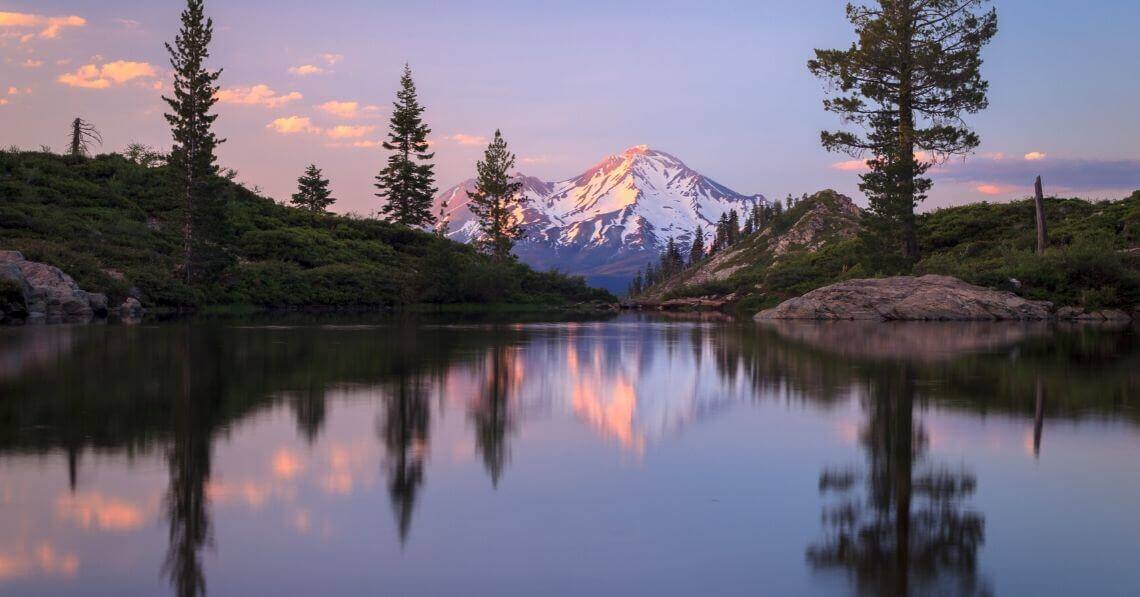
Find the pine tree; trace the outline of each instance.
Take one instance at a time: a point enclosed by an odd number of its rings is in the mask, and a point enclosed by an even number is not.
[[[694,238],[690,248],[689,259],[689,264],[695,264],[703,260],[705,254],[704,243],[704,234],[702,225],[698,225],[694,234]]]
[[[219,87],[217,82],[222,70],[210,71],[205,67],[213,32],[213,22],[204,15],[203,0],[187,0],[187,6],[181,15],[181,27],[173,45],[165,44],[174,73],[173,97],[162,97],[172,111],[164,115],[171,127],[174,144],[168,161],[176,183],[184,198],[183,249],[185,281],[190,284],[196,269],[206,269],[207,254],[217,250],[216,240],[222,231],[221,212],[216,193],[210,193],[210,186],[217,172],[215,148],[225,140],[216,137],[211,129],[218,115],[211,113]]]
[[[485,251],[499,261],[510,259],[514,243],[525,236],[525,229],[513,214],[516,208],[526,203],[527,199],[520,191],[522,182],[510,180],[510,171],[515,165],[515,156],[510,153],[500,131],[496,130],[493,139],[486,149],[483,160],[476,164],[477,175],[474,192],[469,192],[469,209],[479,220],[479,225],[482,236],[478,242]]]
[[[728,233],[728,244],[733,245],[737,243],[739,239],[740,228],[739,215],[735,208],[729,211],[727,235]]]
[[[854,26],[858,41],[846,49],[817,50],[807,66],[814,75],[829,82],[840,94],[824,101],[825,110],[839,114],[844,121],[865,128],[865,134],[847,131],[820,133],[824,148],[858,157],[870,153],[869,172],[863,174],[860,189],[869,197],[868,227],[879,243],[898,246],[905,260],[912,263],[919,258],[914,210],[933,183],[922,175],[936,162],[972,152],[980,143],[979,136],[963,124],[962,115],[976,113],[987,107],[988,84],[981,76],[981,50],[997,33],[996,10],[982,11],[988,0],[881,0],[869,5],[847,5],[847,18]]]
[[[71,128],[71,136],[69,154],[71,158],[75,159],[90,155],[91,145],[95,143],[102,145],[103,140],[98,130],[91,123],[86,121],[81,118],[75,118],[72,123]]]
[[[639,269],[636,275],[630,283],[627,294],[631,297],[640,295],[643,291],[643,279],[641,270]]]
[[[391,221],[411,227],[431,225],[434,221],[431,206],[436,189],[434,185],[434,166],[431,162],[435,153],[429,153],[428,135],[431,131],[421,118],[425,108],[419,104],[410,66],[405,66],[390,123],[389,139],[383,143],[383,148],[393,153],[388,158],[387,166],[376,176],[377,197],[386,201],[380,211]]]
[[[292,203],[300,208],[317,213],[327,213],[327,208],[337,201],[332,197],[329,188],[330,181],[323,177],[322,171],[314,164],[309,164],[304,173],[298,180],[298,192],[292,195]]]

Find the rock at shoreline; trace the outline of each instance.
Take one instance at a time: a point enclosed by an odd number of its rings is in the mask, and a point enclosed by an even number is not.
[[[0,251],[0,276],[12,281],[21,288],[24,304],[21,317],[9,312],[10,319],[20,319],[30,323],[87,323],[100,311],[105,314],[107,309],[105,295],[88,293],[80,289],[72,278],[54,266],[26,260],[22,254],[16,251]]]
[[[814,290],[800,297],[787,300],[774,308],[756,314],[756,320],[801,319],[815,320],[948,321],[1041,320],[1050,319],[1051,302],[1029,301],[1009,292],[992,290],[970,284],[949,276],[928,275],[920,277],[901,277],[849,280]]]

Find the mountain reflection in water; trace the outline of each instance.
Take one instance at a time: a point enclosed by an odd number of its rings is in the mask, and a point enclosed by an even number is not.
[[[463,484],[463,455],[470,453],[483,469],[485,488],[515,506],[514,519],[498,521],[516,534],[482,538],[492,547],[524,536],[556,543],[560,535],[540,532],[552,516],[576,517],[540,488],[549,481],[587,505],[623,482],[603,470],[576,430],[586,429],[626,467],[667,466],[672,473],[658,485],[682,496],[718,479],[724,466],[743,474],[748,445],[729,441],[693,445],[690,430],[729,423],[742,406],[770,414],[803,409],[807,420],[852,415],[859,464],[811,460],[810,438],[789,437],[764,460],[818,473],[824,520],[814,539],[780,546],[780,553],[807,553],[803,585],[826,594],[843,582],[851,592],[871,594],[990,593],[1004,571],[982,567],[988,525],[998,514],[982,511],[973,496],[986,485],[967,461],[935,455],[924,412],[958,413],[975,422],[993,414],[1025,423],[1035,455],[1047,454],[1049,422],[1110,421],[1125,425],[1133,448],[1140,414],[1140,350],[1134,330],[1011,324],[756,324],[697,321],[676,322],[625,316],[606,321],[511,324],[396,321],[356,324],[234,325],[213,321],[133,327],[53,327],[0,330],[0,490],[4,505],[0,527],[0,590],[64,592],[77,581],[96,592],[158,592],[147,577],[160,571],[168,590],[183,596],[265,587],[228,569],[216,588],[209,563],[254,556],[247,541],[231,548],[221,541],[217,510],[239,502],[253,510],[279,506],[304,542],[333,540],[337,499],[385,486],[391,514],[390,540],[415,558],[417,524],[434,540],[464,529],[443,531],[417,513],[434,483],[458,494],[432,511],[468,509],[472,518],[485,498]],[[106,562],[98,548],[137,534],[141,541],[157,522],[163,523],[165,555],[155,569],[142,570],[143,555]],[[467,586],[442,542],[427,540],[437,570],[453,569],[456,584],[481,593],[528,592],[493,575],[467,574],[483,583]],[[219,474],[219,468],[254,469],[245,459],[264,453],[271,466],[268,476]],[[654,506],[640,514],[658,529],[688,515]],[[503,489],[521,458],[520,482],[531,489],[525,497]],[[283,411],[293,419],[291,437],[267,423]],[[48,477],[65,470],[64,493],[54,494]],[[637,549],[637,535],[598,549]],[[767,493],[803,490],[773,478]],[[384,571],[356,588],[383,586]],[[254,538],[260,529],[250,520],[236,520]],[[694,586],[674,583],[658,589],[681,593]],[[718,551],[692,528],[701,550]],[[563,476],[590,481],[570,486],[556,483]],[[614,530],[605,526],[593,529],[601,540]],[[804,524],[788,534],[814,534]],[[735,593],[764,587],[735,585]]]

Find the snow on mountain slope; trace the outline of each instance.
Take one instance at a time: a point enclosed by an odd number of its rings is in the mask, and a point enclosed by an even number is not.
[[[710,235],[721,215],[733,209],[743,212],[766,199],[760,195],[742,195],[698,173],[670,154],[641,145],[608,157],[578,176],[561,182],[549,183],[520,174],[515,177],[523,183],[522,192],[530,201],[516,213],[528,230],[529,240],[519,244],[516,251],[524,262],[543,269],[553,268],[590,277],[613,277],[616,283],[633,276],[638,269],[663,250],[670,236],[687,244],[699,224]],[[441,203],[446,200],[450,238],[467,243],[478,235],[477,223],[467,207],[467,193],[475,187],[471,178],[437,196],[434,211],[438,215]]]

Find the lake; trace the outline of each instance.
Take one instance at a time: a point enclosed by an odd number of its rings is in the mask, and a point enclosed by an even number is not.
[[[1137,328],[1048,324],[774,324],[624,315],[604,320],[526,321],[282,317],[79,327],[0,328],[0,595],[184,595],[612,595],[1058,594],[1135,595],[1140,593],[1140,336]]]

